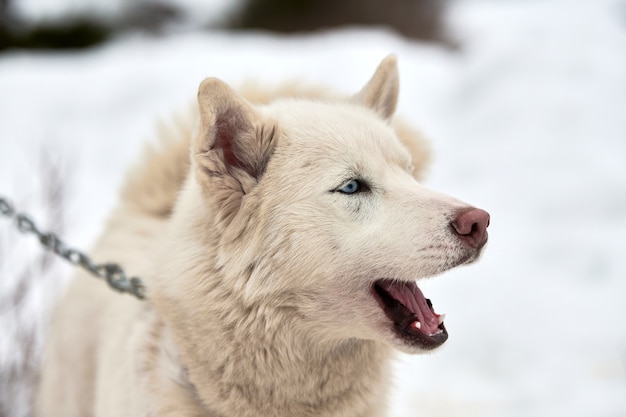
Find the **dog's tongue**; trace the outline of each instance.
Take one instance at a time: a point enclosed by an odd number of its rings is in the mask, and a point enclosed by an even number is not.
[[[421,332],[431,335],[438,333],[439,319],[439,315],[434,312],[429,305],[423,294],[414,282],[408,282],[400,283],[389,281],[385,281],[380,284],[390,295],[401,303],[409,310],[416,315],[419,322],[419,328]]]

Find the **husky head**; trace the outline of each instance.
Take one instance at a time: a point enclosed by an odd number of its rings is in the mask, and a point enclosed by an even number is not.
[[[185,205],[186,216],[194,219],[181,227],[196,238],[193,262],[204,261],[211,265],[203,269],[207,288],[227,287],[222,296],[235,297],[240,305],[273,308],[288,306],[298,320],[292,321],[320,341],[352,339],[376,340],[406,352],[414,353],[439,347],[447,338],[442,315],[437,314],[416,284],[420,280],[477,260],[487,240],[488,213],[446,195],[425,188],[413,176],[411,155],[396,136],[390,124],[398,100],[398,74],[394,56],[385,58],[370,81],[355,96],[343,101],[324,102],[299,99],[282,99],[261,107],[250,104],[219,79],[206,79],[199,88],[200,125],[192,144],[192,172],[180,199],[194,200]]]

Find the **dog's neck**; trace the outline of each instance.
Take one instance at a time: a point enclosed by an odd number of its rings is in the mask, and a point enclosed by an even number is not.
[[[186,388],[190,397],[199,403],[209,416],[231,417],[288,416],[344,416],[350,410],[349,416],[368,416],[381,415],[387,392],[387,372],[390,353],[388,347],[372,341],[349,339],[332,343],[316,340],[303,334],[302,324],[289,312],[271,309],[264,314],[271,314],[273,322],[280,323],[273,328],[262,315],[249,317],[259,312],[241,310],[241,317],[225,314],[225,320],[207,320],[193,329],[172,329],[174,343],[180,354],[178,366],[184,370]]]

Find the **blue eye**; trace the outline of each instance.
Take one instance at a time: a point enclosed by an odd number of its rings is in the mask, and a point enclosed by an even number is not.
[[[358,192],[361,191],[362,185],[358,180],[351,180],[341,188],[337,191],[344,193],[345,194],[353,194]]]

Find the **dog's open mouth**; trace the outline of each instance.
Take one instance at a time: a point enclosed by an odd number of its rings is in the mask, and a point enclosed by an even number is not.
[[[447,340],[448,335],[443,322],[445,315],[440,315],[434,312],[431,301],[425,298],[422,292],[414,282],[401,282],[392,280],[382,279],[375,282],[373,288],[374,295],[386,315],[392,322],[397,335],[412,345],[417,345],[424,349],[433,349],[443,344]]]

